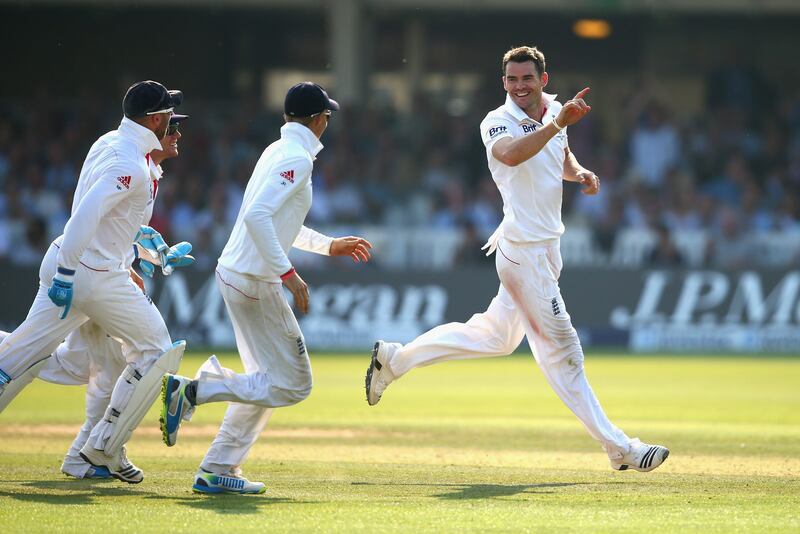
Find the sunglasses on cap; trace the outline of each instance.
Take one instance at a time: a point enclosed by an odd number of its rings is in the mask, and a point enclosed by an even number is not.
[[[179,104],[182,99],[182,94],[178,91],[168,91],[163,93],[160,101],[147,111],[146,110],[145,115],[152,115],[164,113],[169,113],[171,116],[174,112],[174,105]]]
[[[329,121],[332,114],[332,111],[327,109],[320,112],[310,115],[309,118],[313,118],[319,115],[325,115],[327,120]]]

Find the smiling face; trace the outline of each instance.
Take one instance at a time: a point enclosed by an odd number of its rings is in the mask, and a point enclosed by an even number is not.
[[[514,102],[529,115],[533,116],[539,112],[541,107],[543,88],[547,85],[548,77],[547,72],[543,72],[540,76],[533,61],[518,62],[510,61],[505,66],[505,74],[502,79],[504,88]]]
[[[169,158],[174,157],[178,155],[178,141],[181,137],[181,133],[176,128],[174,132],[172,132],[168,129],[165,136],[161,141],[162,148],[165,153],[165,158]]]
[[[164,160],[175,157],[179,154],[178,149],[178,141],[181,137],[181,133],[175,127],[174,132],[171,132],[172,127],[166,131],[165,136],[160,141],[162,148],[151,151],[151,156],[156,164],[160,164]]]

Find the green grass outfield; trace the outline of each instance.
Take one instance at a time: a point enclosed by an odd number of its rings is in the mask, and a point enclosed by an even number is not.
[[[49,385],[37,381],[0,416],[0,512],[2,532],[290,532],[702,532],[800,532],[800,359],[588,356],[587,368],[591,383],[611,418],[630,435],[669,446],[672,456],[654,473],[612,472],[602,451],[550,390],[530,356],[448,363],[416,370],[390,387],[378,407],[369,408],[364,400],[363,379],[368,355],[313,356],[316,389],[305,403],[277,411],[244,467],[248,477],[266,482],[269,491],[263,496],[195,496],[191,491],[192,476],[221,419],[225,405],[202,406],[173,449],[161,445],[155,409],[150,412],[129,446],[130,456],[147,475],[140,485],[69,480],[59,472],[61,457],[82,420],[82,388]],[[186,357],[181,371],[192,374],[202,360],[199,355]]]

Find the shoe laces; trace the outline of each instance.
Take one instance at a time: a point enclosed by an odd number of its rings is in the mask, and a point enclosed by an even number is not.
[[[127,455],[127,451],[125,446],[124,445],[121,449],[120,454],[120,464],[122,467],[126,467],[133,466],[132,462],[128,459]]]

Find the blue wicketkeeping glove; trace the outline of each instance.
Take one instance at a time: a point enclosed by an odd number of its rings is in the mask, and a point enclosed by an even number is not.
[[[73,282],[75,271],[73,270],[64,268],[59,266],[56,274],[53,278],[51,286],[48,291],[48,296],[53,303],[59,307],[65,307],[60,316],[62,320],[66,317],[69,312],[73,295]]]
[[[162,272],[166,277],[173,272],[175,268],[188,266],[195,263],[195,258],[188,253],[192,251],[192,245],[187,242],[181,242],[169,248],[163,257],[164,259],[159,258],[160,264],[162,268]],[[139,266],[144,275],[152,278],[156,264],[143,258],[140,258]]]
[[[142,225],[139,231],[134,239],[134,243],[138,243],[155,259],[160,259],[162,266],[166,260],[165,256],[170,249],[159,232],[148,226]]]
[[[150,262],[146,260],[140,258],[139,263],[139,267],[143,274],[148,278],[152,278],[155,270],[155,266]]]
[[[175,268],[188,266],[195,263],[195,258],[189,254],[192,249],[191,243],[183,241],[171,247],[170,248],[166,255],[166,262],[162,263],[162,271],[164,275],[168,275],[172,273]]]

